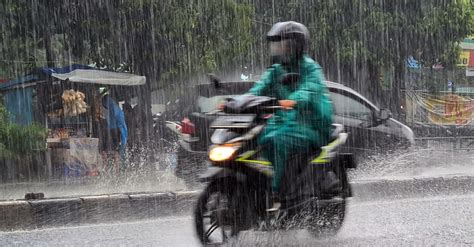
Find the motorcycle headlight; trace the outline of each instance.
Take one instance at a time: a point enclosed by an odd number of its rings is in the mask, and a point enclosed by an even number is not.
[[[234,146],[216,146],[211,149],[209,153],[209,159],[212,161],[216,162],[220,162],[225,161],[230,159],[234,156],[237,151],[238,148]]]

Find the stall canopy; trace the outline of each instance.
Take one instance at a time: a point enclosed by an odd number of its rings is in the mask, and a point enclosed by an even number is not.
[[[0,91],[3,91],[15,88],[32,86],[46,81],[45,78],[52,77],[61,80],[68,80],[72,82],[119,86],[131,86],[142,85],[146,83],[146,77],[128,73],[123,73],[100,70],[94,68],[86,65],[76,64],[72,64],[68,66],[57,68],[48,68],[46,67],[34,69],[29,75],[13,80],[6,82],[0,84]]]
[[[100,70],[94,68],[86,65],[76,64],[72,64],[68,66],[57,68],[48,68],[46,67],[33,69],[30,74],[7,82],[0,83],[0,92],[3,96],[4,103],[7,109],[10,113],[10,121],[22,124],[28,124],[32,122],[33,118],[33,86],[35,86],[52,80],[68,81],[78,83],[115,86],[119,87],[126,86],[131,86],[144,85],[146,82],[146,77],[127,73],[122,73]]]
[[[91,70],[77,69],[68,73],[60,74],[62,73],[52,73],[51,76],[56,78],[60,80],[68,80],[72,82],[97,84],[108,85],[127,86],[131,86],[144,85],[146,81],[145,76],[140,76],[132,74],[126,73],[120,73],[107,71],[95,70]]]

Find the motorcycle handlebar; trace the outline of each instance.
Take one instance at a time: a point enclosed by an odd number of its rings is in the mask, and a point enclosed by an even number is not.
[[[275,106],[266,106],[261,108],[263,114],[270,113],[275,110],[280,109],[286,109],[286,108],[282,106],[277,105]],[[225,111],[221,109],[215,109],[215,110],[205,113],[207,115],[214,115],[222,112],[225,113]],[[270,112],[266,112],[267,109]]]
[[[276,106],[272,106],[262,107],[265,109],[286,109],[282,106],[278,106],[280,105]]]

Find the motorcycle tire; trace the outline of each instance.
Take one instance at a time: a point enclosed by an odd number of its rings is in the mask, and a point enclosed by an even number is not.
[[[241,202],[247,200],[238,194],[241,193],[236,193],[238,186],[234,180],[226,180],[224,181],[215,181],[210,183],[204,190],[199,197],[194,212],[195,227],[198,238],[203,245],[211,245],[213,246],[227,243],[230,239],[238,236],[239,232],[248,226],[247,222],[251,219],[246,209],[242,215],[242,208],[246,208],[239,206],[232,207],[231,201],[236,201]],[[219,203],[214,216],[213,214],[207,215],[211,200],[217,195],[217,200],[222,199],[226,202],[228,207],[224,209]],[[217,228],[221,228],[222,238],[221,242],[211,240],[210,236]],[[206,229],[205,219],[208,218],[211,223],[209,229]],[[212,232],[208,232],[214,227],[215,228]],[[216,223],[213,224],[213,219]]]

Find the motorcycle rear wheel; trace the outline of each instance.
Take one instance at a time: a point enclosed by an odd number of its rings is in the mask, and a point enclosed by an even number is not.
[[[340,200],[326,205],[322,205],[317,209],[316,216],[312,222],[310,228],[308,229],[313,235],[317,237],[326,236],[333,236],[337,234],[337,233],[343,225],[343,222],[345,217],[346,203],[346,199],[341,198]]]

